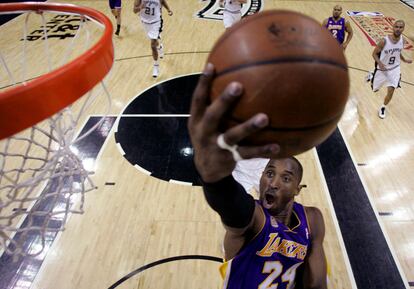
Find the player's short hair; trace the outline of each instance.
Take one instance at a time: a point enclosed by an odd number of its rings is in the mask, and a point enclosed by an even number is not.
[[[394,25],[399,22],[399,23],[403,24],[404,28],[405,26],[405,21],[400,19],[398,21],[397,19],[394,23]]]
[[[298,159],[293,156],[285,158],[291,160],[295,163],[297,168],[298,181],[299,185],[302,179],[303,173],[303,167],[301,163],[300,163]],[[270,159],[266,167],[268,166],[270,162],[277,160],[278,159]]]
[[[299,182],[300,183],[302,179],[303,173],[303,167],[301,163],[300,163],[298,159],[293,156],[288,158],[292,160],[296,163],[297,167],[297,170]]]

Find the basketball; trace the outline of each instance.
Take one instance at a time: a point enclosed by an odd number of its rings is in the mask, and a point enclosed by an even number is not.
[[[269,125],[261,131],[251,135],[239,144],[244,145],[262,145],[276,142],[281,148],[280,156],[285,157],[299,154],[323,142],[335,129],[347,102],[349,90],[349,80],[347,64],[342,48],[327,30],[315,20],[297,12],[281,10],[270,10],[247,17],[226,31],[215,44],[207,60],[215,66],[216,74],[212,84],[210,97],[212,101],[218,97],[229,83],[236,80],[243,85],[244,93],[224,118],[220,128],[223,132],[227,129],[243,122],[260,112],[267,114],[270,120]]]

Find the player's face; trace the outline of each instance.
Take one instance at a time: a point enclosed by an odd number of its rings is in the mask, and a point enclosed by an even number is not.
[[[260,180],[260,201],[264,208],[266,208],[270,213],[275,214],[281,213],[286,207],[288,203],[292,201],[299,190],[299,171],[296,163],[291,159],[280,159],[278,160],[271,160],[267,165]]]
[[[399,37],[402,33],[404,30],[405,26],[403,22],[395,22],[393,26],[393,30],[394,36]]]
[[[333,9],[333,17],[335,18],[339,18],[342,12],[342,8],[338,6],[335,6]]]

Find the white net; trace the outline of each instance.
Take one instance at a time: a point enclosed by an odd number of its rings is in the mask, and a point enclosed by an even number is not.
[[[24,255],[24,254],[35,255],[42,252],[24,251],[24,243],[29,237],[33,239],[33,234],[40,234],[44,248],[44,236],[46,231],[55,231],[63,229],[69,212],[78,213],[83,213],[84,194],[94,188],[93,183],[89,176],[92,173],[85,169],[80,158],[71,150],[72,137],[74,126],[72,121],[67,122],[63,115],[68,113],[68,109],[47,120],[50,126],[47,131],[36,125],[24,133],[4,140],[0,157],[0,230],[2,234],[1,243],[8,253]]]
[[[70,213],[83,213],[84,197],[86,192],[92,191],[96,187],[91,179],[92,172],[84,166],[75,145],[101,124],[104,118],[81,136],[77,135],[78,126],[97,106],[102,107],[102,97],[106,98],[106,108],[102,115],[106,115],[110,109],[110,96],[103,81],[86,95],[74,104],[36,125],[0,142],[0,255],[2,251],[15,256],[35,256],[43,251],[48,232],[57,232],[63,229]],[[71,13],[45,12],[35,11],[26,13],[13,20],[13,25],[3,25],[0,29],[1,35],[19,35],[17,39],[10,39],[11,45],[0,45],[0,69],[4,75],[0,75],[0,90],[34,78],[57,68],[89,49],[96,39],[90,35],[98,35],[104,28],[101,24],[86,16]],[[2,29],[14,29],[16,21],[23,24],[23,32],[16,34],[11,31],[3,34]],[[22,50],[16,50],[15,46],[18,41],[22,41]],[[37,51],[37,57],[29,55],[33,51]],[[33,246],[33,239],[37,239],[37,245]],[[42,55],[38,55],[40,46]]]

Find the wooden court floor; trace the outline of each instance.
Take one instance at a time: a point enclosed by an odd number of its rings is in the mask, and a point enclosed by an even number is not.
[[[219,219],[206,204],[200,187],[163,181],[136,169],[121,154],[112,132],[106,140],[95,164],[95,174],[93,178],[99,189],[87,194],[85,214],[71,216],[65,231],[58,236],[47,252],[39,271],[27,272],[35,281],[20,282],[15,288],[108,288],[123,277],[152,262],[177,256],[196,255],[222,257],[221,241],[224,232]],[[364,79],[368,71],[373,69],[372,47],[363,31],[346,15],[353,27],[354,36],[346,51],[351,81],[350,98],[339,128],[395,258],[407,288],[414,287],[414,179],[411,175],[414,170],[414,65],[402,64],[402,88],[397,90],[389,107],[389,114],[385,120],[378,119],[377,113],[385,92],[373,93]],[[170,17],[164,12],[164,31],[162,35],[165,57],[160,62],[161,74],[156,80],[152,78],[152,61],[149,44],[136,15],[132,13],[133,0],[123,0],[122,5],[122,29],[119,37],[114,36],[115,62],[107,81],[113,102],[110,115],[117,116],[134,99],[148,88],[175,77],[201,72],[212,45],[224,30],[222,21],[197,18],[197,13],[207,6],[210,1],[186,0],[168,0],[174,15]],[[325,219],[326,233],[324,245],[329,265],[329,288],[357,288],[340,229],[317,154],[315,149],[298,156],[304,167],[304,183],[307,187],[297,199],[304,204],[321,208]],[[211,260],[197,259],[185,259],[164,263],[142,270],[115,288],[221,288],[221,279],[218,272],[219,263]],[[348,11],[365,11],[380,12],[388,17],[407,20],[404,34],[414,36],[414,9],[396,0],[384,1],[282,1],[262,0],[263,9],[289,9],[310,15],[319,21],[331,16],[333,5],[342,4],[344,14]],[[17,18],[0,27],[0,46],[6,46],[8,41],[17,41],[13,28],[21,24],[22,19]],[[107,1],[67,1],[73,4],[88,6],[104,12],[114,22]],[[105,109],[96,104],[90,114],[101,115]],[[414,49],[403,51],[407,58],[414,59]]]

